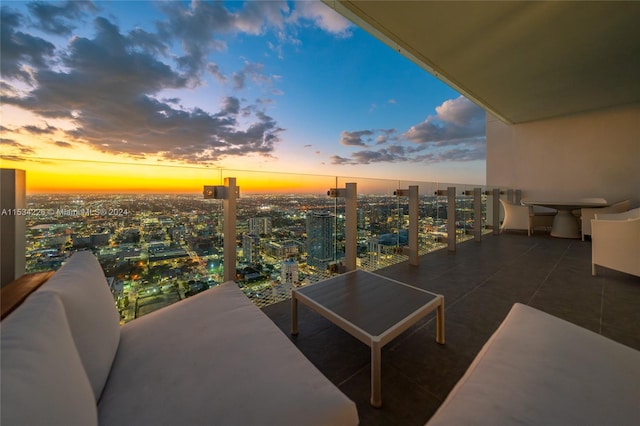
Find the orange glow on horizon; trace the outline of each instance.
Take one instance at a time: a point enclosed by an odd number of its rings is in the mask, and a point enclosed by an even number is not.
[[[2,168],[12,168],[26,170],[26,192],[31,194],[60,193],[201,193],[204,185],[222,185],[225,177],[235,177],[241,193],[272,193],[276,194],[323,193],[336,185],[336,178],[332,176],[306,175],[282,173],[220,169],[186,166],[161,166],[145,164],[82,161],[47,159],[31,159],[27,161],[15,161],[3,159],[1,164]]]

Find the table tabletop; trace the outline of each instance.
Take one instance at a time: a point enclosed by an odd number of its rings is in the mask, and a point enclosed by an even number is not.
[[[610,204],[603,198],[590,198],[588,199],[548,200],[542,199],[538,200],[532,199],[524,199],[520,202],[524,205],[536,205],[554,208],[560,208],[571,209],[585,207],[605,207]]]
[[[313,303],[327,310],[372,336],[380,336],[404,320],[413,313],[432,303],[434,310],[440,302],[441,296],[377,274],[361,270],[356,270],[295,290],[298,294]]]

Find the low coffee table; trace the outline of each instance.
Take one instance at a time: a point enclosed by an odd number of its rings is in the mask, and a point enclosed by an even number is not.
[[[356,270],[307,286],[292,290],[292,335],[298,335],[297,304],[301,302],[362,342],[371,347],[371,406],[382,407],[381,388],[381,348],[428,314],[436,309],[436,342],[444,345],[444,297],[400,282],[383,276],[361,270]]]

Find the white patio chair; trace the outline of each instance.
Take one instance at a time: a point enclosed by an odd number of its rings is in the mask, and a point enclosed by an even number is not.
[[[596,214],[595,219],[591,220],[592,240],[592,275],[596,276],[596,265],[601,266],[640,277],[640,207],[623,213],[603,214]]]
[[[595,218],[595,214],[599,214],[618,213],[628,211],[630,208],[630,200],[627,199],[613,204],[607,207],[591,208],[584,208],[580,209],[581,228],[582,240],[585,241],[585,235],[591,235],[592,233],[591,220]]]

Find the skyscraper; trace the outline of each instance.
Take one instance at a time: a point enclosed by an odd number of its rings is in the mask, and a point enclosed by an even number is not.
[[[290,258],[282,261],[281,278],[281,283],[284,284],[291,285],[299,282],[298,273],[298,263],[294,259]]]
[[[309,212],[306,218],[307,244],[307,264],[319,270],[325,270],[328,264],[334,260],[334,230],[335,216],[327,212]]]
[[[243,254],[248,264],[257,264],[259,260],[260,254],[260,238],[256,235],[252,234],[248,234],[243,236]]]
[[[248,219],[248,231],[250,234],[261,235],[269,235],[271,232],[271,218],[267,217],[256,217]]]

